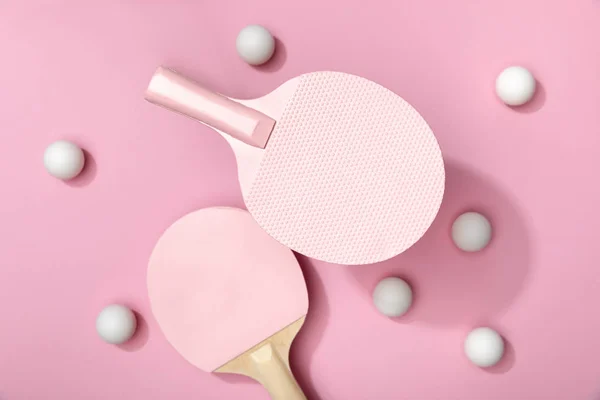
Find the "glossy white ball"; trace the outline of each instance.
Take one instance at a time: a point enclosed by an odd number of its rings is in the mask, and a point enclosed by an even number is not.
[[[413,294],[410,285],[405,281],[399,278],[393,277],[389,277],[381,280],[376,286],[373,292],[373,301],[376,308],[384,315],[391,317],[398,317],[406,313],[412,304]]]
[[[68,180],[77,176],[83,169],[85,162],[85,157],[81,148],[74,143],[64,140],[59,140],[49,145],[44,152],[44,164],[45,168],[50,175],[62,180]]]
[[[272,56],[275,50],[275,39],[267,29],[259,25],[249,25],[242,29],[239,33],[236,40],[236,48],[240,57],[249,64],[254,65],[260,65],[266,63]]]
[[[491,224],[487,218],[481,214],[476,212],[466,212],[459,216],[454,222],[452,226],[451,233],[452,238],[456,246],[463,251],[472,252],[480,251],[488,245],[492,237],[492,228]]]
[[[499,98],[506,104],[512,106],[519,106],[525,104],[533,98],[536,88],[536,82],[535,78],[531,72],[525,68],[518,66],[511,66],[502,71],[498,76],[496,80],[496,92]]]
[[[467,357],[474,365],[484,368],[493,366],[498,363],[502,358],[504,354],[504,342],[500,334],[488,327],[482,327],[472,330],[468,335],[464,344],[464,350]]]
[[[135,315],[130,309],[124,306],[115,304],[106,307],[101,311],[96,320],[96,327],[98,335],[106,342],[112,344],[122,344],[131,338],[134,334],[136,329],[137,323]]]

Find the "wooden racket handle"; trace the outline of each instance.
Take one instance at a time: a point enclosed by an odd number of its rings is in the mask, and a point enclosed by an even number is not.
[[[250,357],[259,375],[255,378],[266,388],[270,395],[272,400],[307,400],[293,375],[287,362],[278,351],[271,343],[267,343],[250,354]]]

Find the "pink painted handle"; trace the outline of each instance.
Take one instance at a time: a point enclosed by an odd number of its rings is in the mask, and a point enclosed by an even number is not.
[[[250,145],[261,148],[265,147],[275,123],[273,119],[258,111],[243,105],[226,97],[206,89],[194,82],[164,67],[159,67],[153,76],[144,97],[150,102],[195,119],[232,136]]]

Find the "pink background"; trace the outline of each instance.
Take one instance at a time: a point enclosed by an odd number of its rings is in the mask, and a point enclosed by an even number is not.
[[[244,378],[206,374],[190,366],[166,342],[150,314],[145,285],[146,263],[157,237],[173,220],[194,209],[214,205],[242,206],[233,155],[225,141],[205,127],[142,101],[142,94],[152,72],[160,63],[174,67],[235,98],[262,95],[296,74],[329,68],[361,75],[389,87],[413,104],[433,126],[447,159],[447,194],[438,218],[424,239],[404,254],[380,265],[349,268],[301,259],[310,292],[311,308],[306,324],[293,348],[293,366],[310,399],[470,400],[597,399],[600,395],[600,348],[598,344],[600,291],[597,233],[600,222],[598,181],[600,102],[600,1],[440,0],[165,1],[142,2],[12,1],[0,4],[1,91],[0,226],[0,400],[43,399],[267,399],[263,388]],[[492,218],[496,235],[492,245],[481,254],[460,254],[449,240],[449,227],[454,216],[467,209],[478,209]],[[462,355],[462,341],[469,329],[481,323],[495,327],[508,339],[508,354],[502,364],[486,372],[475,368]],[[514,62],[531,68],[541,85],[534,102],[520,110],[510,110],[494,98],[493,81],[500,70]],[[101,307],[112,302],[125,302],[140,314],[141,330],[132,342],[119,348],[105,344],[96,336],[94,320]],[[390,321],[377,313],[369,298],[374,284],[387,274],[405,277],[415,286],[415,306],[405,318]],[[47,175],[41,157],[47,144],[62,138],[78,142],[89,154],[85,173],[68,185]],[[234,45],[237,32],[247,23],[262,23],[280,39],[277,57],[264,68],[252,68],[238,59]]]

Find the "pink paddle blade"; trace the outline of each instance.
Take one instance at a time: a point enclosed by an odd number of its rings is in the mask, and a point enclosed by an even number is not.
[[[202,370],[213,371],[242,353],[305,315],[308,308],[308,297],[302,272],[293,253],[268,235],[245,210],[230,208],[207,208],[184,216],[167,229],[155,246],[149,262],[147,282],[152,311],[168,341],[188,361]]]

